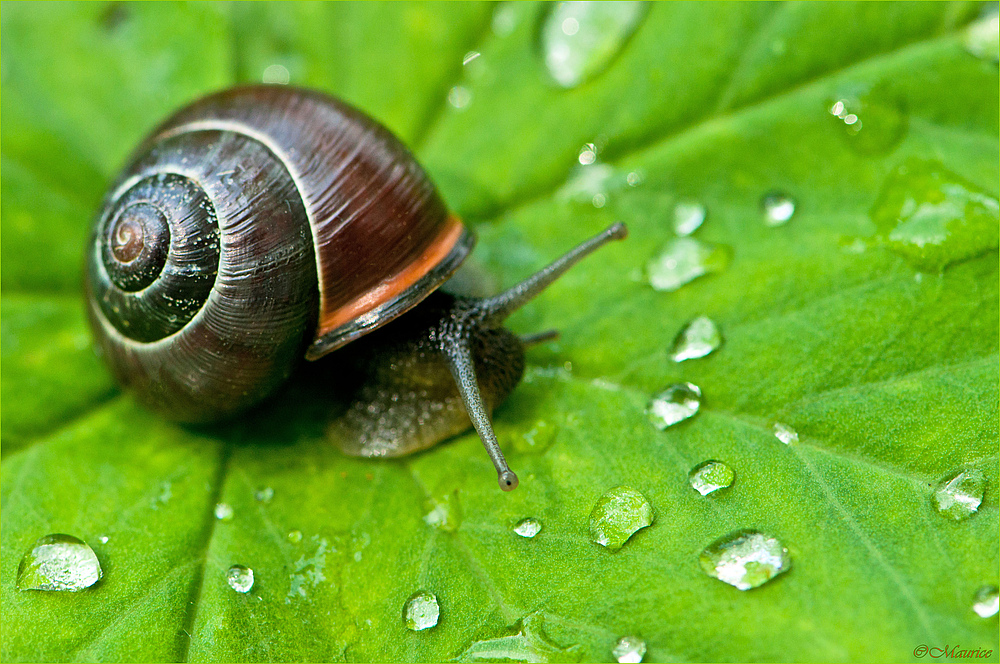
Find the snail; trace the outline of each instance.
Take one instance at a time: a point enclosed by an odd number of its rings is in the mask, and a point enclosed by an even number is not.
[[[588,253],[610,240],[626,237],[625,225],[617,223],[500,295],[479,299],[455,296],[438,290],[470,253],[476,238],[447,208],[426,174],[399,140],[377,122],[339,100],[317,92],[285,86],[258,85],[230,89],[207,96],[175,112],[140,145],[102,202],[86,252],[87,314],[99,349],[117,380],[149,408],[172,420],[191,423],[214,421],[243,412],[272,394],[302,359],[315,361],[340,348],[337,370],[348,364],[365,377],[358,395],[339,422],[341,447],[346,453],[363,456],[398,456],[425,448],[474,426],[495,466],[502,490],[518,485],[498,446],[489,415],[522,378],[525,346],[554,337],[552,332],[520,338],[501,326],[503,320]]]

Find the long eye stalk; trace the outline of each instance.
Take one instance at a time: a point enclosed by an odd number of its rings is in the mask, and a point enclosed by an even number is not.
[[[473,335],[470,329],[461,334],[448,334],[442,339],[444,352],[469,416],[487,451],[497,471],[499,486],[505,491],[513,490],[518,484],[518,477],[509,468],[497,441],[492,425],[489,412],[484,403],[476,376],[474,359],[469,342]],[[479,328],[497,328],[503,320],[538,294],[583,258],[612,240],[624,239],[627,235],[627,227],[619,222],[574,248],[548,266],[501,294],[473,302]],[[522,338],[522,344],[528,345],[550,339],[558,335],[555,330]]]

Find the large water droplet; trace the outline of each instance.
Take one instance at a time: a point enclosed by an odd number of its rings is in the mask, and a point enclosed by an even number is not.
[[[420,591],[410,596],[406,601],[403,611],[403,619],[405,626],[414,631],[422,631],[433,627],[438,624],[440,609],[436,596],[432,593],[425,591]]]
[[[724,245],[714,245],[687,237],[681,237],[670,241],[660,254],[647,263],[647,273],[650,285],[657,291],[674,291],[695,279],[704,275],[722,271],[727,267],[731,259],[731,250]]]
[[[996,63],[1000,60],[1000,17],[996,5],[986,7],[980,17],[966,28],[963,40],[966,49],[976,57]]]
[[[673,226],[675,233],[679,236],[689,236],[702,225],[706,217],[707,211],[704,205],[696,202],[688,201],[683,201],[675,205]]]
[[[888,176],[870,213],[882,239],[893,251],[901,255],[920,270],[940,272],[949,264],[970,258],[995,249],[1000,245],[1000,207],[997,200],[942,166],[939,162],[911,159],[898,167]]]
[[[828,104],[829,113],[834,122],[839,125],[851,148],[864,155],[882,154],[891,151],[905,135],[908,129],[908,118],[902,100],[884,86],[877,85],[871,88],[858,86],[844,92]]]
[[[711,460],[699,464],[689,472],[689,481],[691,486],[702,495],[707,495],[731,486],[735,478],[735,473],[730,467],[721,461]]]
[[[514,532],[518,535],[524,538],[533,538],[541,531],[542,525],[540,521],[532,517],[528,517],[518,522],[514,528]]]
[[[709,318],[705,316],[699,316],[690,322],[676,337],[671,354],[671,359],[676,362],[704,357],[720,347],[722,340],[721,335],[715,323]]]
[[[732,533],[711,543],[700,555],[700,562],[705,573],[744,591],[758,587],[789,569],[791,562],[788,551],[777,539],[756,531],[745,530]]]
[[[99,560],[91,547],[81,540],[73,536],[65,534],[50,534],[37,540],[32,547],[23,557],[18,567],[16,586],[19,590],[68,591],[80,591],[93,585],[101,578],[103,573]]]
[[[254,573],[252,569],[242,565],[237,564],[230,567],[226,574],[227,581],[230,587],[237,592],[242,593],[248,593],[252,588],[254,584]]]
[[[515,633],[499,637],[474,642],[459,656],[458,661],[465,662],[503,662],[507,661],[536,663],[557,662],[578,662],[582,657],[582,649],[577,644],[563,649],[549,640],[543,629],[544,620],[540,611],[524,617],[514,627]]]
[[[1000,589],[994,585],[987,585],[980,588],[975,594],[973,606],[973,611],[982,618],[988,618],[996,615],[1000,609]]]
[[[700,388],[690,383],[680,383],[672,385],[653,397],[647,408],[647,415],[649,419],[658,429],[662,430],[679,423],[695,415],[700,408],[701,394]]]
[[[456,532],[461,522],[461,508],[457,494],[447,494],[440,500],[431,501],[428,505],[429,510],[423,519],[427,525],[448,532]]]
[[[614,551],[618,551],[635,532],[652,524],[653,520],[652,506],[643,494],[628,486],[620,486],[609,490],[597,501],[590,514],[590,536],[592,541]]]
[[[646,643],[638,637],[629,635],[620,638],[611,652],[619,664],[637,664],[643,661],[646,651]]]
[[[796,207],[795,202],[789,195],[781,192],[771,192],[761,199],[761,209],[764,216],[765,225],[773,227],[783,225],[793,216]]]
[[[798,442],[799,438],[797,431],[791,427],[782,423],[778,422],[773,425],[773,433],[778,440],[787,445],[790,445]]]
[[[545,18],[541,30],[541,43],[546,67],[554,80],[563,88],[572,88],[602,72],[613,60],[622,49],[644,16],[646,8],[643,2],[574,2],[555,4]]]
[[[952,473],[947,476],[940,481],[932,497],[933,504],[937,512],[943,516],[959,521],[970,517],[977,512],[982,502],[986,484],[986,478],[983,472],[976,468],[965,468]]]
[[[234,516],[234,510],[229,504],[223,503],[218,503],[214,509],[215,518],[221,521],[231,521]]]

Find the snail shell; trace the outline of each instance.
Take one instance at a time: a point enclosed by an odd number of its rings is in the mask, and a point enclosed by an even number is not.
[[[421,167],[392,133],[346,104],[316,92],[282,86],[252,86],[224,91],[200,100],[171,116],[140,146],[102,204],[87,253],[88,314],[99,345],[119,383],[134,390],[146,405],[177,421],[200,422],[227,417],[263,399],[287,378],[300,358],[315,359],[396,318],[430,294],[459,266],[474,245],[474,237],[447,209]]]

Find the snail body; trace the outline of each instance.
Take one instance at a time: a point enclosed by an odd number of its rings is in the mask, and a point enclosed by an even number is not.
[[[142,143],[103,201],[86,254],[88,316],[99,348],[116,378],[148,407],[180,422],[205,422],[232,416],[263,400],[287,379],[301,359],[316,360],[398,318],[398,322],[336,354],[362,360],[333,363],[338,368],[354,363],[367,379],[343,420],[341,446],[349,455],[392,456],[422,449],[474,425],[496,464],[502,489],[517,486],[493,436],[488,413],[515,387],[523,370],[523,343],[500,325],[501,320],[591,250],[625,232],[619,223],[526,281],[491,299],[456,298],[436,291],[470,253],[475,237],[447,208],[422,168],[390,132],[352,107],[320,93],[283,86],[249,86],[209,95],[172,115]]]

